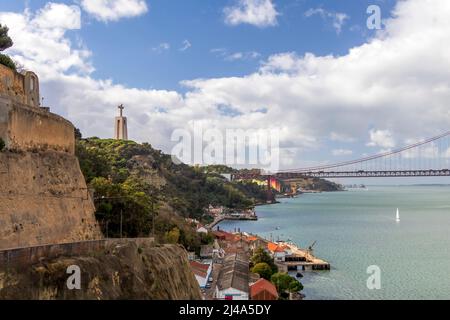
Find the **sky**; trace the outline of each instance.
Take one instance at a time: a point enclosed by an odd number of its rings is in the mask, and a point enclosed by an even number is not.
[[[191,126],[193,121],[221,130],[234,128],[245,129],[280,128],[281,168],[287,169],[343,161],[400,147],[408,143],[448,131],[450,120],[450,32],[450,2],[446,0],[329,0],[325,1],[309,0],[126,0],[0,1],[0,23],[8,25],[15,45],[6,51],[24,68],[34,70],[39,76],[44,104],[70,120],[87,136],[111,137],[118,104],[125,104],[131,140],[149,143],[169,154],[174,146],[171,136],[174,130]],[[381,30],[369,30],[366,24],[370,5],[380,6],[382,19]]]

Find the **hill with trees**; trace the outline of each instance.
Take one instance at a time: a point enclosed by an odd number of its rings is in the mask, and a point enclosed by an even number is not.
[[[89,187],[94,193],[94,200],[97,210],[96,216],[102,227],[103,233],[109,237],[136,237],[154,235],[162,242],[183,244],[188,250],[198,250],[201,244],[209,243],[210,239],[206,236],[197,234],[192,226],[186,223],[186,217],[207,223],[210,218],[207,213],[209,206],[221,206],[232,209],[246,209],[265,201],[265,190],[256,184],[245,182],[231,182],[221,175],[206,168],[189,166],[184,164],[175,164],[170,156],[154,149],[148,143],[140,144],[130,141],[104,140],[96,138],[82,139],[78,131],[76,150],[80,165]]]

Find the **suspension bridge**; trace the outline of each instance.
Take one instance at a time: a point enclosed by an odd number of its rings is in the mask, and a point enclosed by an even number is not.
[[[450,131],[440,135],[411,144],[405,147],[354,160],[312,167],[293,169],[271,173],[267,173],[260,171],[252,171],[244,173],[239,173],[232,175],[233,180],[267,179],[270,187],[272,179],[276,179],[285,181],[306,178],[367,178],[390,177],[437,177],[450,176]]]

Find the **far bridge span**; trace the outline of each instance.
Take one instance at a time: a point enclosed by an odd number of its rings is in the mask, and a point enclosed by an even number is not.
[[[394,150],[355,160],[313,167],[293,169],[270,173],[255,170],[242,173],[232,174],[232,180],[267,180],[267,185],[270,192],[274,180],[289,181],[293,181],[308,178],[373,178],[390,177],[397,178],[420,177],[450,177],[450,131],[440,135]]]

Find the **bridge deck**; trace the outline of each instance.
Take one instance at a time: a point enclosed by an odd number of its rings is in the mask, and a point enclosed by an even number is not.
[[[450,176],[450,169],[442,169],[440,170],[400,170],[366,171],[322,171],[300,172],[280,172],[272,174],[258,174],[254,173],[250,174],[239,174],[233,175],[233,180],[265,179],[272,177],[282,180],[291,180],[305,178],[366,178],[389,177],[443,177]]]
[[[376,171],[346,171],[310,172],[288,173],[278,173],[274,175],[276,178],[283,179],[290,179],[310,177],[317,178],[365,178],[388,177],[429,177],[450,176],[450,169],[443,169],[441,170],[398,170]]]

